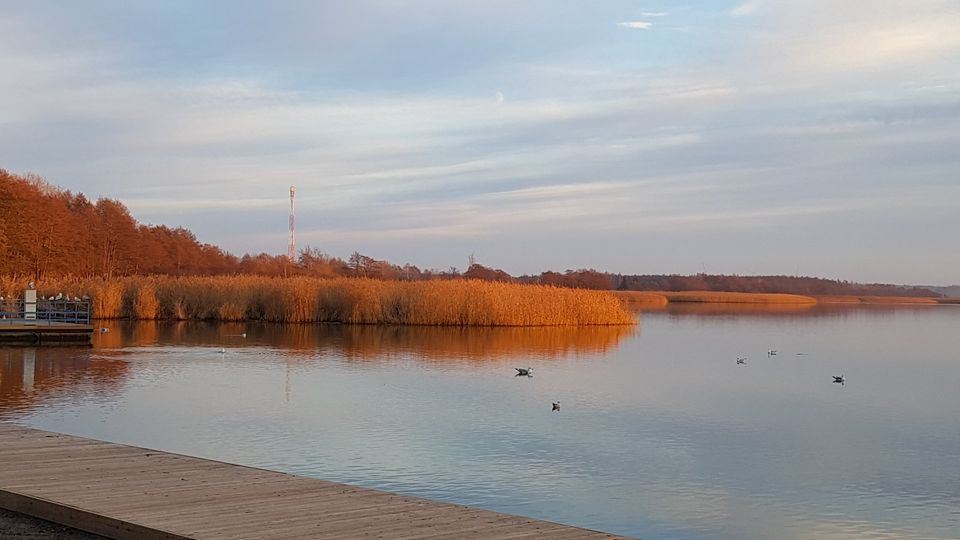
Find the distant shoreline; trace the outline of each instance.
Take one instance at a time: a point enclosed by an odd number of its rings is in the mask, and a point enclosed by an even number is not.
[[[960,304],[960,298],[907,297],[903,296],[867,296],[845,295],[812,296],[789,294],[710,291],[613,291],[613,293],[630,307],[662,307],[672,304],[692,303],[709,304],[753,304],[802,306],[825,305],[937,305]]]

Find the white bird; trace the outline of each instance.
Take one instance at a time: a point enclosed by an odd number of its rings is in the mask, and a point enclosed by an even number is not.
[[[58,300],[62,300],[64,295],[62,294],[64,293],[58,293],[55,299]]]
[[[219,352],[221,354],[225,354],[226,352],[225,348],[221,348]]]
[[[102,327],[99,329],[100,333],[107,333],[109,332],[109,328],[103,327]]]

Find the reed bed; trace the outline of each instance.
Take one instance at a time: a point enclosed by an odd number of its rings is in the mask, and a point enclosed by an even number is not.
[[[641,310],[660,309],[666,308],[669,302],[668,298],[664,294],[652,292],[640,291],[615,291],[613,294],[624,303],[627,308],[633,311]]]
[[[886,296],[863,296],[841,295],[833,296],[817,296],[818,303],[827,304],[898,304],[921,305],[935,305],[940,303],[940,299],[925,297],[908,297]]]
[[[695,291],[661,292],[656,293],[665,296],[670,303],[692,302],[697,303],[734,303],[757,304],[814,304],[818,301],[812,297],[792,294],[725,292],[715,291]]]
[[[185,277],[150,276],[113,279],[47,279],[37,285],[41,295],[53,295],[62,292],[71,296],[90,296],[94,317],[101,319],[221,320],[226,321],[256,320],[290,323],[325,322],[359,324],[391,324],[437,326],[552,326],[631,325],[636,321],[618,299],[608,292],[469,280],[400,282],[358,278],[327,279],[300,277],[286,279],[255,276]]]

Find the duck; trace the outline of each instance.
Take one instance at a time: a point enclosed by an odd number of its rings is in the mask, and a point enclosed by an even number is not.
[[[532,376],[532,368],[528,367],[529,368],[515,368],[517,372],[517,376],[528,376],[526,377]]]
[[[560,409],[560,402],[559,400],[555,402],[552,402],[552,411],[559,411]]]
[[[833,376],[833,382],[836,383],[844,384],[845,382],[845,378],[842,374],[841,376]]]
[[[736,363],[739,365],[739,364],[743,364],[745,365],[746,358],[742,357],[737,357]]]
[[[774,356],[777,355],[777,350],[773,349],[769,349],[767,353],[769,357],[770,356]]]

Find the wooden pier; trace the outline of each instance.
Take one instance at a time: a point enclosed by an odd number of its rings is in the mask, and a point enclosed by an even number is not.
[[[9,319],[1,319],[0,324],[0,344],[52,345],[57,344],[90,344],[94,330],[92,325],[76,323],[41,320]]]
[[[368,538],[477,538],[512,539],[545,538],[569,539],[610,538],[614,535],[559,524],[265,470],[37,430],[0,422],[0,507],[109,537],[127,539]]]

